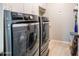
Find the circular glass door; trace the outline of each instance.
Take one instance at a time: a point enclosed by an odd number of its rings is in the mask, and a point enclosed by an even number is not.
[[[37,39],[37,34],[33,32],[31,32],[29,36],[29,48],[32,49],[36,43]]]
[[[29,27],[28,32],[29,30],[28,38],[29,42],[28,45],[27,54],[31,56],[35,54],[36,53],[38,48],[39,48],[38,37],[38,25],[34,23],[29,24],[29,25],[28,29]]]
[[[38,28],[36,24],[31,24],[29,28],[29,54],[35,54],[33,53],[37,50],[38,46],[39,48],[38,43],[39,45],[38,40]]]

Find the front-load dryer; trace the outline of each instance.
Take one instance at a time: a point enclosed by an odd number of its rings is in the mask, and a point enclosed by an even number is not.
[[[48,46],[49,44],[49,21],[47,17],[44,17],[40,16],[39,19],[39,25],[40,31],[39,29],[40,33],[39,31],[40,35],[40,44],[39,47],[40,45],[39,51],[40,49],[40,56],[46,56],[49,52]]]

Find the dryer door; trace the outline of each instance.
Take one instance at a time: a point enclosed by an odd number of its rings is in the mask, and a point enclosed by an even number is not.
[[[49,23],[47,22],[43,22],[42,25],[42,45],[46,43],[48,41],[49,37]]]

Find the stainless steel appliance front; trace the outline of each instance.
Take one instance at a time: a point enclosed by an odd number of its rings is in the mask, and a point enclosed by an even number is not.
[[[4,38],[5,36],[4,41],[4,55],[13,56],[11,55],[16,56],[25,56],[29,55],[27,56],[39,55],[39,27],[38,16],[34,15],[21,13],[9,11],[10,10],[5,10],[4,13],[4,35],[5,33]]]

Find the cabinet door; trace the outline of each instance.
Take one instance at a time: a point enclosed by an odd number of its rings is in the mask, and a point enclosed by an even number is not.
[[[16,12],[20,12],[23,13],[23,3],[12,3],[11,6],[11,10]]]

